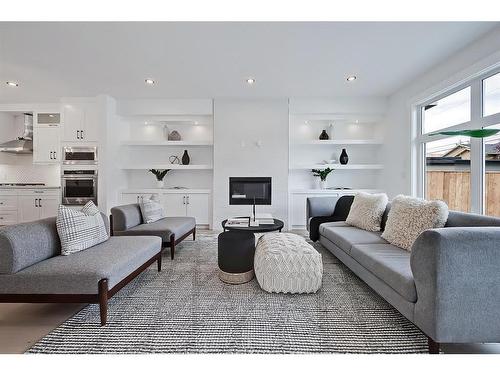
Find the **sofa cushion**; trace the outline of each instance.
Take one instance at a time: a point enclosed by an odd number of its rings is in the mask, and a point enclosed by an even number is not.
[[[157,237],[149,237],[139,236],[134,238],[112,237],[107,241],[85,250],[66,256],[56,256],[38,263],[12,275],[0,275],[0,293],[39,294],[98,294],[98,280],[108,279],[108,288],[110,289],[155,255],[161,251],[161,239]]]
[[[389,244],[362,244],[357,245],[353,245],[351,249],[350,256],[354,259],[374,275],[386,283],[399,294],[409,302],[415,302],[417,299],[417,294],[412,272],[410,266],[410,258],[411,254],[405,250]]]
[[[348,216],[345,221],[350,225],[358,227],[358,228],[370,231],[381,231],[381,220],[386,208],[388,201],[388,196],[384,193],[373,194],[361,192],[355,195],[355,197],[350,209]]]
[[[335,222],[329,222],[320,224],[319,231],[320,234],[323,234],[325,229],[331,227],[348,227],[349,225],[344,221],[337,221]]]
[[[141,224],[123,231],[114,231],[115,236],[137,236],[141,235],[146,236],[156,236],[161,237],[163,242],[169,242],[171,234],[175,234],[175,238],[178,239],[190,231],[195,228],[196,223],[194,218],[190,217],[166,217],[155,222],[147,224]]]
[[[371,232],[347,225],[343,226],[340,224],[335,226],[324,226],[322,235],[328,239],[341,249],[347,253],[349,253],[353,244],[388,244],[385,240],[381,238],[381,232]]]

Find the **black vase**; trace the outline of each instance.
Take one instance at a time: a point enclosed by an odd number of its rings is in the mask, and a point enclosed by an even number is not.
[[[323,130],[320,135],[319,138],[319,140],[328,140],[329,138],[328,134],[327,134],[326,130]]]
[[[190,158],[188,154],[187,150],[184,150],[184,152],[182,158],[182,164],[185,165],[189,165],[190,162]]]
[[[339,158],[340,164],[344,165],[348,163],[349,158],[347,154],[346,150],[347,149],[343,148],[341,154]]]

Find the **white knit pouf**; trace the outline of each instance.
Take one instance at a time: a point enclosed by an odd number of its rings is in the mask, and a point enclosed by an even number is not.
[[[296,293],[314,293],[321,287],[323,270],[322,258],[320,253],[313,248],[304,238],[294,234],[288,233],[270,233],[262,236],[258,241],[256,248],[254,262],[254,269],[257,280],[262,289],[269,292]]]

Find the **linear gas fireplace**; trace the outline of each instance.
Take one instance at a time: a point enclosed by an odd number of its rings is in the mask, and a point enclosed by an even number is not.
[[[253,205],[254,203],[258,205],[271,205],[271,177],[229,177],[229,205]]]

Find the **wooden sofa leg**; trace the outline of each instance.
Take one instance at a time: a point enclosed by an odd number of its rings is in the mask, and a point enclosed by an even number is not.
[[[175,249],[175,234],[172,234],[170,237],[170,243],[171,259],[172,260],[174,259]]]
[[[429,354],[439,354],[440,352],[440,344],[434,341],[432,338],[428,337],[428,340]]]
[[[160,252],[157,259],[157,264],[158,272],[161,272],[162,260],[162,253],[160,250]]]
[[[196,226],[193,230],[193,241],[195,241],[196,237]]]
[[[108,280],[106,279],[101,279],[99,282],[98,286],[99,298],[100,316],[101,326],[102,326],[106,325],[107,319],[108,297]]]

